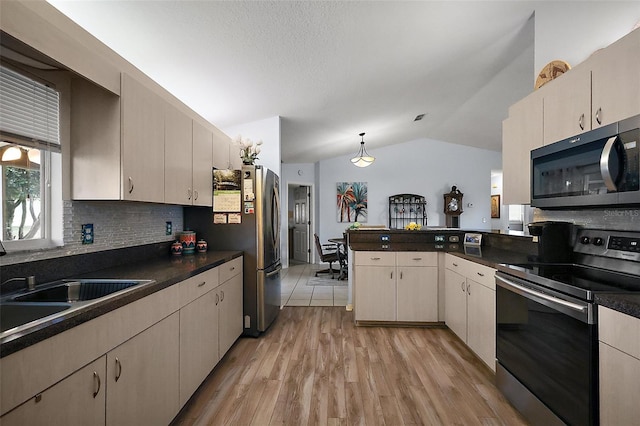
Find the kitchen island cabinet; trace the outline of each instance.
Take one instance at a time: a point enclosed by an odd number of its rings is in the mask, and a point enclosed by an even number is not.
[[[605,426],[637,424],[640,414],[640,406],[637,401],[640,394],[640,319],[613,310],[599,305],[598,310],[600,405],[600,424]]]
[[[494,269],[446,253],[445,260],[445,322],[449,328],[477,354],[491,370],[495,372],[495,356],[496,334],[495,329],[496,319]]]
[[[356,321],[409,322],[438,322],[438,282],[437,253],[433,252],[356,252],[354,256],[355,317]]]

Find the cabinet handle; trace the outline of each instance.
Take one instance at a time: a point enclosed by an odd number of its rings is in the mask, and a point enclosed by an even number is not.
[[[188,200],[191,200],[192,196],[192,192],[191,188],[188,188],[187,191]]]
[[[595,114],[595,117],[598,124],[602,124],[602,116],[601,118],[602,113],[602,109],[600,108],[598,108]]]
[[[34,399],[35,401],[35,403],[37,403],[41,402],[42,398],[42,394],[40,393],[41,394],[37,394]]]
[[[117,382],[121,376],[122,370],[122,366],[120,360],[116,356],[115,361],[116,367],[116,371],[115,382]]]
[[[235,269],[235,267],[231,267],[230,270],[230,271],[234,271]]]
[[[585,116],[583,112],[579,118],[579,119],[578,123],[581,130],[584,130],[584,118]]]
[[[467,288],[467,293],[470,297],[471,292],[470,294],[470,286],[468,283]]]
[[[369,259],[374,260],[380,260],[380,257],[372,257]]]
[[[455,267],[458,267],[458,264],[454,263],[451,264]]]
[[[422,260],[422,258],[420,257],[416,258],[414,258],[411,260],[418,261]]]
[[[206,283],[206,281],[201,282],[203,283],[198,284],[198,287],[201,287],[205,285]]]
[[[461,284],[461,288],[464,294],[466,291],[465,286],[465,282],[463,281]]]
[[[94,383],[94,387],[93,398],[96,398],[100,390],[101,386],[101,382],[100,377],[96,371],[93,372]]]
[[[390,274],[390,279],[393,279],[393,270]]]
[[[224,291],[221,291],[221,296],[220,301],[221,303],[224,299]]]
[[[193,192],[194,196],[194,200],[197,200],[198,199],[198,195],[199,195],[197,190],[194,190]]]
[[[403,279],[403,273],[401,270],[400,275],[400,279]]]
[[[477,276],[478,275],[482,277],[486,276],[482,273],[480,272],[477,272]]]
[[[133,182],[132,177],[130,177],[128,178],[129,184],[129,189],[128,193],[131,194],[133,192],[134,186]]]
[[[215,305],[217,306],[219,304],[220,300],[219,296],[216,292],[216,298]]]

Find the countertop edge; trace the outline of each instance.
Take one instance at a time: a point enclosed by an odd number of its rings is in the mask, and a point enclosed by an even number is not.
[[[208,251],[210,252],[178,257],[151,259],[144,264],[129,264],[118,267],[109,268],[78,276],[72,278],[104,278],[155,279],[155,283],[149,285],[95,305],[82,309],[61,321],[33,331],[0,344],[0,359],[68,330],[133,302],[169,287],[201,273],[244,255],[242,251]]]
[[[628,294],[606,293],[595,294],[594,301],[600,306],[606,307],[627,315],[640,319],[640,294]]]

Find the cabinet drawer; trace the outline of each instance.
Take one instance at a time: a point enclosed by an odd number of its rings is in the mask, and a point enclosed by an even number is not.
[[[199,297],[212,290],[218,286],[220,281],[219,278],[219,269],[222,267],[216,267],[187,279],[178,284],[179,300],[179,304],[180,308],[188,304]]]
[[[239,257],[231,261],[227,262],[217,268],[221,271],[219,273],[220,283],[223,283],[242,272],[243,264],[243,257]]]
[[[628,354],[636,358],[640,359],[640,319],[619,312],[602,306],[598,306],[599,340]]]
[[[470,274],[466,277],[495,291],[495,269],[479,264],[473,262],[469,262],[467,269],[468,274]]]
[[[462,275],[465,276],[466,264],[467,263],[464,259],[454,256],[450,254],[445,254],[445,267]]]
[[[438,266],[437,257],[437,252],[397,252],[396,254],[397,266]]]
[[[354,252],[355,257],[354,261],[355,265],[366,266],[395,266],[396,262],[396,252],[388,252],[363,251],[359,252]]]

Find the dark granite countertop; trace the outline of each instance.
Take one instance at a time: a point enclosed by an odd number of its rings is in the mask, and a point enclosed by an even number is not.
[[[70,278],[144,279],[156,280],[153,284],[128,292],[119,297],[78,310],[63,320],[38,330],[27,333],[4,343],[0,347],[0,358],[18,351],[130,303],[217,266],[243,255],[242,251],[210,251],[206,253],[198,253],[193,255],[161,257],[124,265],[102,269],[91,273],[74,276]]]
[[[597,304],[617,311],[640,319],[640,294],[620,294],[602,293],[595,295],[595,301]]]

